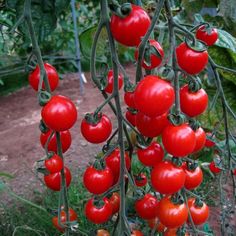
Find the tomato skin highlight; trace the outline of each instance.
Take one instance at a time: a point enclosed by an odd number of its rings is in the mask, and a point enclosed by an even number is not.
[[[183,157],[188,155],[192,153],[195,147],[196,143],[196,137],[194,132],[189,126],[187,123],[185,123],[178,126],[170,125],[165,128],[162,134],[162,140],[164,147],[168,153],[176,157]]]
[[[53,156],[48,159],[45,160],[45,166],[47,170],[51,173],[56,173],[61,171],[63,167],[63,161],[61,157],[55,154]]]
[[[107,85],[104,90],[107,93],[111,94],[113,91],[113,84],[114,82],[113,71],[111,70],[108,71],[107,80]],[[123,76],[119,74],[118,75],[118,86],[119,90],[122,88],[123,84]]]
[[[143,37],[146,33],[151,23],[150,17],[149,16],[145,10],[144,10],[139,6],[132,4],[131,3],[132,9],[129,15],[123,18],[119,17],[120,16],[113,15],[111,16],[110,27],[113,36],[116,41],[126,46],[131,47],[137,46],[139,45],[141,41],[141,37]]]
[[[180,167],[175,166],[172,162],[168,161],[164,161],[155,165],[151,173],[151,181],[153,188],[157,191],[162,194],[173,194],[179,191],[184,186],[186,175],[183,169]]]
[[[182,42],[176,49],[176,54],[177,62],[180,68],[186,72],[191,75],[194,75],[199,73],[204,70],[208,62],[208,53],[207,51],[199,52],[192,50],[194,49],[189,48],[185,42]]]
[[[109,199],[109,200],[112,206],[112,214],[115,214],[119,211],[120,207],[120,197],[119,193],[115,192],[114,191],[112,195]]]
[[[206,134],[204,130],[200,127],[195,131],[196,143],[195,147],[193,151],[193,152],[197,152],[201,150],[202,150],[205,145],[206,141]]]
[[[196,37],[197,39],[202,41],[206,43],[208,45],[206,46],[211,46],[217,41],[218,37],[218,32],[216,28],[212,28],[211,31],[210,35],[206,30],[205,26],[203,25],[199,27],[196,32]]]
[[[99,121],[95,124],[91,124],[87,122],[85,118],[82,120],[81,125],[81,132],[83,136],[88,142],[96,144],[102,143],[108,139],[112,132],[112,124],[110,120],[106,115],[102,114],[101,118],[99,118]]]
[[[196,92],[190,92],[189,89],[188,85],[184,85],[180,90],[180,101],[181,111],[183,112],[190,117],[195,117],[205,112],[207,108],[208,104],[208,96],[204,89],[201,89]]]
[[[149,75],[139,82],[135,90],[134,95],[134,99],[137,110],[150,117],[155,117],[163,114],[169,111],[174,102],[174,96],[175,98],[174,90],[171,84],[157,76]]]
[[[58,131],[64,131],[70,129],[75,123],[77,119],[77,111],[75,106],[73,102],[68,98],[64,96],[58,95],[54,95],[50,100],[43,108],[41,112],[41,114],[42,118],[46,125],[48,127],[53,130]]]
[[[57,72],[55,68],[51,65],[48,63],[44,63],[44,67],[47,75],[49,84],[51,91],[54,91],[58,86],[59,81],[59,77]],[[37,91],[38,91],[38,89],[40,78],[40,69],[38,64],[35,69],[29,74],[28,79],[29,83],[34,90]],[[45,85],[43,81],[42,85],[42,89],[45,89]]]

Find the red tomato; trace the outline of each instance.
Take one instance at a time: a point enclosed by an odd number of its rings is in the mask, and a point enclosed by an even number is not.
[[[108,221],[112,215],[112,206],[108,199],[107,198],[103,198],[103,204],[98,206],[94,205],[94,199],[92,198],[86,203],[85,208],[85,215],[89,221],[90,221],[95,224],[100,224],[104,223]]]
[[[97,232],[96,236],[110,236],[110,233],[106,230],[102,229],[98,229],[100,230],[97,230]]]
[[[133,230],[131,234],[131,236],[144,236],[142,232],[138,230]]]
[[[64,232],[65,231],[65,227],[63,227],[59,225],[59,221],[58,216],[55,216],[52,218],[52,222],[55,228],[56,227],[60,232]],[[71,208],[69,208],[69,220],[70,222],[75,221],[77,221],[78,218],[76,212]],[[67,221],[66,212],[63,210],[61,210],[60,215],[60,220],[61,224],[65,224]]]
[[[111,70],[108,71],[107,80],[107,85],[104,90],[107,93],[111,94],[113,91],[113,82],[114,84],[113,71]],[[118,77],[118,83],[119,91],[123,85],[123,79],[122,75],[119,74]]]
[[[183,157],[188,155],[192,153],[195,147],[196,143],[196,139],[194,131],[191,129],[187,123],[185,123],[178,126],[170,125],[165,128],[162,134],[162,140],[164,147],[168,153],[176,157]]]
[[[164,151],[161,145],[156,142],[152,142],[149,146],[144,149],[138,148],[137,151],[137,155],[139,160],[143,165],[151,167],[151,166],[155,166],[157,163],[161,162],[164,157]]]
[[[233,173],[236,177],[236,169],[234,169]]]
[[[159,203],[157,207],[158,216],[162,224],[169,228],[177,228],[181,226],[187,221],[188,215],[188,210],[185,203],[179,204],[175,204],[171,201],[171,197],[169,196],[165,196],[167,197],[162,198]]]
[[[154,69],[155,68],[161,65],[162,61],[162,60],[164,57],[164,51],[160,44],[156,41],[152,39],[149,40],[150,46],[150,47],[154,47],[156,51],[157,50],[160,53],[161,57],[158,56],[152,53],[151,52],[150,59],[150,65],[147,65],[145,62],[145,60],[142,61],[142,67],[148,70]],[[135,59],[137,62],[138,58],[138,47],[135,52]]]
[[[62,170],[63,166],[63,161],[61,157],[55,154],[50,158],[45,160],[45,166],[46,168],[50,173],[54,173],[59,172]]]
[[[174,102],[174,96],[175,98],[174,90],[171,84],[157,76],[149,75],[139,82],[135,90],[134,95],[134,99],[137,110],[138,110],[144,114],[151,117],[155,117],[161,115],[165,113],[170,109]]]
[[[44,63],[44,67],[48,78],[49,86],[50,84],[51,91],[53,91],[57,88],[59,81],[59,77],[57,72],[55,68],[51,65],[47,63]],[[38,64],[35,69],[30,73],[28,78],[29,82],[29,83],[34,90],[38,91],[38,89],[40,78],[40,69]],[[45,89],[45,85],[43,81],[42,88],[43,89]]]
[[[204,89],[201,89],[196,92],[193,92],[189,91],[189,89],[188,85],[185,85],[181,88],[180,93],[180,100],[181,110],[190,117],[194,117],[199,115],[203,113],[207,109],[208,103],[208,96]]]
[[[160,222],[158,218],[157,217],[149,220],[148,219],[148,224],[151,229],[154,229],[155,226],[157,232],[164,232],[164,231],[166,227],[161,223]]]
[[[172,162],[168,161],[164,161],[156,164],[151,173],[151,181],[153,188],[157,191],[162,194],[172,194],[178,192],[184,185],[186,176],[184,170],[180,167],[175,166]]]
[[[120,207],[120,197],[119,193],[116,192],[115,191],[109,199],[110,202],[112,206],[112,214],[115,214],[119,211]]]
[[[56,172],[58,173],[55,173],[47,175],[44,176],[44,181],[47,187],[51,189],[52,190],[56,191],[60,191],[61,185],[61,172]],[[64,170],[66,182],[66,186],[68,187],[70,185],[72,177],[71,174],[70,170],[66,167],[64,167]]]
[[[125,92],[124,96],[124,100],[127,106],[134,109],[136,108],[134,100],[134,92]]]
[[[72,141],[70,131],[68,130],[64,130],[66,131],[61,131],[60,134],[62,147],[62,151],[63,153],[67,151],[68,150],[70,146]],[[57,145],[56,136],[55,132],[52,136],[51,140],[49,142],[48,147],[48,151],[51,151],[57,153]],[[52,130],[50,130],[46,133],[41,133],[40,137],[40,141],[43,148],[45,148],[45,145],[52,132]]]
[[[147,116],[140,112],[139,111],[136,115],[136,125],[138,130],[143,136],[150,137],[155,137],[159,136],[167,125],[170,124],[168,118],[167,119],[168,114],[166,113],[163,114],[159,116],[153,117],[151,117]]]
[[[196,32],[196,37],[197,39],[202,41],[206,43],[209,46],[211,46],[217,41],[218,37],[218,33],[216,28],[212,28],[209,34],[207,31],[205,25],[203,25],[199,27]]]
[[[140,7],[132,4],[132,9],[129,15],[123,18],[120,17],[112,14],[111,19],[110,26],[112,34],[116,41],[126,46],[137,46],[141,43],[141,39],[146,33],[150,25],[151,21],[148,14]]]
[[[144,173],[140,173],[140,174],[135,176],[135,182],[136,186],[141,187],[145,186],[147,183],[147,177]]]
[[[211,148],[211,147],[215,146],[215,142],[210,140],[210,139],[206,138],[205,147]],[[209,137],[211,137],[211,139],[214,138],[214,136],[212,136],[212,134],[208,132],[205,134]]]
[[[201,150],[203,150],[201,149],[205,146],[206,138],[206,134],[204,130],[200,127],[195,131],[196,143],[195,147],[193,151],[193,152],[197,152]]]
[[[125,114],[126,119],[134,126],[136,126],[136,114],[131,112],[132,111],[127,110]]]
[[[94,124],[92,123],[90,123],[84,118],[81,123],[81,132],[83,136],[88,142],[97,144],[100,143],[101,143],[107,140],[111,134],[112,130],[112,124],[110,120],[106,115],[103,114],[99,116],[99,118],[98,122]]]
[[[85,171],[83,178],[83,181],[84,185],[89,192],[95,194],[101,194],[105,192],[112,186],[113,182],[113,174],[111,169],[107,167],[106,168],[101,170],[97,169],[92,166],[89,166]]]
[[[200,225],[206,222],[209,216],[209,207],[203,202],[200,203],[202,204],[198,206],[196,203],[196,199],[194,198],[189,198],[188,201],[188,205],[192,219],[195,225]]]
[[[183,42],[176,48],[176,55],[178,64],[180,68],[189,74],[193,75],[196,74],[200,73],[206,66],[208,62],[208,52],[206,51],[201,52],[195,51],[189,47],[188,46],[187,44]]]
[[[164,236],[178,236],[179,235],[177,231],[179,230],[177,229],[167,229],[167,231],[165,231]],[[189,233],[185,233],[184,236],[190,236]]]
[[[217,174],[221,172],[221,169],[217,167],[216,166],[214,162],[215,161],[212,161],[209,166],[209,170],[210,169],[212,173]]]
[[[77,111],[75,106],[73,102],[68,98],[64,96],[58,95],[54,95],[50,100],[43,108],[41,112],[41,115],[47,127],[53,130],[58,131],[64,131],[69,129],[73,126],[77,119]]]
[[[191,190],[196,188],[202,183],[203,179],[203,173],[200,167],[199,166],[193,170],[191,170],[188,168],[186,163],[182,163],[184,164],[182,166],[185,172],[186,176],[186,177],[185,181],[184,186],[186,189]]]

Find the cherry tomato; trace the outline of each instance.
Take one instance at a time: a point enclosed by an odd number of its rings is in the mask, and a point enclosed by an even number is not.
[[[54,216],[52,219],[52,222],[55,228],[56,227],[60,232],[64,232],[65,231],[65,227],[63,227],[59,225],[59,221],[58,216]],[[71,208],[69,208],[69,221],[77,221],[78,218],[76,212]],[[66,212],[63,210],[61,210],[60,215],[60,220],[61,224],[65,224],[67,221]]]
[[[185,188],[189,190],[195,189],[197,187],[202,183],[203,179],[203,173],[200,167],[199,166],[193,170],[192,170],[188,168],[186,163],[183,163],[182,168],[183,166],[184,172],[185,170],[186,177],[184,185]]]
[[[212,173],[217,174],[221,172],[221,169],[219,168],[215,165],[214,161],[212,161],[209,166],[209,170],[210,169]]]
[[[235,168],[233,172],[234,176],[236,176],[236,170]]]
[[[170,124],[168,118],[167,119],[168,114],[166,113],[163,114],[159,116],[153,117],[151,117],[147,116],[140,112],[139,111],[136,115],[136,124],[137,128],[142,135],[148,137],[156,137],[160,135],[163,131],[165,127],[169,124]]]
[[[140,174],[135,176],[135,182],[136,186],[141,187],[145,186],[147,183],[147,177],[144,173],[140,173]]]
[[[136,114],[131,112],[132,111],[127,110],[125,114],[126,119],[134,126],[136,126]]]
[[[55,154],[53,156],[48,159],[45,160],[45,166],[47,170],[51,173],[61,172],[60,171],[62,170],[63,166],[63,161],[61,157]]]
[[[165,128],[162,134],[162,140],[164,147],[168,153],[176,157],[183,157],[188,155],[192,153],[195,147],[196,143],[196,139],[194,131],[193,131],[187,123],[185,123],[178,126],[170,125]]]
[[[150,194],[145,194],[145,196],[144,197],[140,199],[135,202],[135,209],[139,217],[143,218],[144,219],[152,219],[156,217],[157,211],[158,201],[155,197]]]
[[[188,85],[185,85],[181,88],[180,93],[180,103],[182,112],[183,112],[190,117],[194,117],[199,115],[203,113],[207,109],[208,103],[208,96],[204,89],[201,89],[196,92],[193,92],[189,91],[189,89]]]
[[[150,25],[151,21],[148,14],[140,7],[132,4],[132,9],[129,15],[123,18],[120,17],[112,14],[111,19],[110,26],[112,34],[116,41],[126,46],[131,46],[131,47],[140,45],[141,39],[146,33],[147,32]]]
[[[177,228],[181,226],[187,221],[188,215],[188,211],[185,203],[179,204],[175,204],[171,201],[171,197],[169,196],[165,196],[167,197],[162,198],[159,203],[157,207],[158,216],[161,223],[167,227],[170,228]]]
[[[44,67],[48,78],[49,85],[51,89],[51,91],[54,91],[57,87],[59,82],[59,78],[58,74],[56,70],[53,66],[48,63],[44,63]],[[29,82],[29,83],[34,90],[38,91],[39,82],[40,80],[40,69],[38,64],[35,69],[30,73],[28,78]],[[43,81],[42,88],[43,89],[45,89],[45,85]]]
[[[160,57],[156,55],[151,52],[150,59],[150,65],[147,65],[145,62],[145,60],[142,61],[142,67],[148,70],[154,69],[155,68],[161,65],[162,61],[162,60],[164,57],[164,51],[160,44],[156,41],[152,39],[149,39],[150,47],[156,48],[153,50],[157,50],[159,52],[160,56]],[[137,62],[138,58],[138,47],[135,52],[135,59]]]
[[[134,109],[136,108],[134,100],[134,92],[125,92],[124,96],[124,100],[127,106]]]
[[[77,119],[77,111],[75,106],[73,102],[68,98],[64,96],[58,95],[54,95],[50,100],[43,108],[41,112],[41,115],[47,127],[48,127],[53,130],[58,131],[64,131],[69,129],[73,126]]]
[[[152,142],[149,146],[143,149],[139,148],[137,150],[137,155],[139,160],[143,165],[151,167],[151,166],[155,166],[157,163],[161,162],[164,157],[164,151],[161,145],[156,142]]]
[[[108,71],[107,80],[107,85],[104,90],[107,93],[111,94],[113,91],[113,82],[114,84],[113,71],[111,70]],[[123,79],[122,75],[119,74],[118,77],[118,83],[119,91],[123,85]]]
[[[51,189],[52,190],[56,191],[60,191],[61,185],[61,172],[56,172],[58,173],[49,174],[44,176],[44,181],[47,187]],[[71,174],[70,170],[66,167],[64,167],[64,170],[66,182],[66,186],[68,187],[70,185],[72,177]]]
[[[139,82],[135,90],[134,95],[134,99],[137,110],[138,110],[144,114],[151,117],[155,117],[161,115],[165,113],[170,109],[173,104],[175,95],[174,94],[174,90],[171,84],[157,76],[149,75]]]
[[[62,151],[63,153],[67,151],[68,150],[70,146],[72,141],[70,131],[68,130],[64,130],[66,131],[61,131],[60,134],[61,141],[62,147]],[[57,153],[57,147],[56,134],[54,133],[51,138],[48,145],[48,151],[51,151]],[[49,130],[49,131],[45,133],[41,133],[40,137],[40,141],[43,148],[45,148],[45,145],[52,132],[52,130]]]
[[[167,229],[164,234],[164,236],[178,236],[179,235],[177,231],[179,230],[175,228],[176,229],[170,229],[172,228],[168,229]],[[189,233],[185,233],[184,236],[190,236]]]
[[[196,37],[197,39],[202,41],[206,43],[209,46],[211,46],[217,41],[218,37],[218,33],[216,28],[212,28],[209,33],[204,25],[203,25],[199,27],[196,32]]]
[[[164,232],[164,231],[166,227],[161,223],[160,222],[158,218],[157,217],[149,220],[148,219],[148,224],[151,229],[154,229],[155,228],[157,232]]]
[[[211,148],[211,147],[215,146],[215,142],[210,140],[209,138],[208,137],[212,137],[211,138],[211,139],[215,137],[213,136],[212,135],[212,134],[208,132],[207,131],[206,135],[209,136],[206,138],[205,147]]]
[[[104,223],[108,221],[112,215],[112,206],[108,199],[107,198],[103,198],[103,203],[98,206],[94,205],[94,200],[93,198],[89,200],[88,201],[85,206],[85,215],[89,221],[90,220],[92,223],[96,224],[100,224]]]
[[[206,222],[209,216],[209,207],[203,202],[202,202],[198,205],[195,198],[189,198],[188,201],[188,205],[192,219],[195,225],[200,225]]]
[[[112,124],[110,120],[106,115],[102,114],[103,115],[99,115],[97,123],[93,124],[94,123],[90,123],[84,118],[81,123],[81,132],[83,136],[88,142],[97,144],[100,143],[101,143],[107,140],[111,134],[112,130]]]
[[[131,234],[131,236],[144,236],[142,232],[138,230],[133,230]]]
[[[178,192],[184,185],[186,176],[184,170],[180,167],[175,166],[172,162],[168,161],[163,161],[165,162],[160,162],[156,164],[151,173],[151,182],[154,189],[162,194],[172,194]]]
[[[206,51],[201,51],[203,52],[196,51],[190,48],[187,44],[183,42],[176,48],[176,55],[178,64],[180,68],[189,74],[193,75],[196,74],[200,73],[203,69],[204,70],[208,62],[208,52]]]
[[[98,229],[100,230],[97,230],[97,232],[96,236],[110,236],[110,233],[106,230],[102,229]]]
[[[110,202],[112,206],[112,214],[116,214],[119,210],[120,206],[120,197],[119,193],[116,192],[115,191],[109,199]]]
[[[195,131],[196,143],[195,147],[193,151],[193,152],[197,152],[201,150],[203,150],[201,149],[205,146],[206,138],[206,134],[204,130],[200,127]]]

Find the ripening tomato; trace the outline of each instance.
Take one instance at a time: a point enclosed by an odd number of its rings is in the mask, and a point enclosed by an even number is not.
[[[157,211],[158,201],[155,197],[150,194],[145,194],[145,196],[144,197],[140,199],[135,202],[135,209],[139,217],[143,218],[144,219],[152,219],[156,217]]]
[[[164,231],[166,228],[159,220],[157,217],[152,219],[151,219],[147,221],[150,228],[153,229],[155,228],[157,232],[164,232]]]
[[[193,151],[193,152],[197,152],[201,150],[203,150],[201,149],[205,146],[206,138],[206,134],[204,130],[200,127],[195,131],[196,143],[195,147]]]
[[[170,123],[167,117],[168,117],[168,114],[166,113],[163,114],[155,117],[151,117],[147,116],[140,112],[139,111],[136,115],[136,125],[138,130],[143,136],[150,137],[156,137],[160,135],[163,131],[166,126]]]
[[[55,154],[53,156],[48,159],[45,160],[45,166],[47,170],[51,173],[61,172],[60,171],[62,170],[63,166],[63,161],[61,157]]]
[[[209,170],[210,169],[212,173],[217,174],[221,172],[221,169],[219,168],[215,165],[214,161],[212,161],[209,166]]]
[[[129,110],[127,110],[125,114],[126,119],[134,126],[136,126],[136,113],[133,113]]]
[[[138,230],[132,230],[131,235],[132,236],[144,236],[142,232]]]
[[[151,75],[149,75],[139,82],[135,90],[134,95],[134,99],[137,110],[138,110],[144,114],[151,117],[155,117],[163,114],[169,111],[174,102],[175,94],[174,95],[174,90],[171,84],[157,76]]]
[[[112,130],[112,124],[110,120],[107,116],[103,114],[99,114],[98,117],[98,121],[95,123],[90,123],[84,118],[81,123],[81,132],[83,136],[88,142],[97,144],[100,143],[101,143],[107,140],[111,134]]]
[[[162,194],[172,194],[178,192],[184,185],[186,176],[184,170],[180,167],[175,166],[172,162],[168,161],[164,161],[156,164],[152,170],[151,175],[151,181],[153,188],[157,191]]]
[[[168,153],[176,157],[183,157],[188,155],[192,153],[195,147],[196,143],[196,139],[194,131],[193,131],[187,123],[185,123],[178,126],[170,125],[165,128],[162,134],[162,140],[164,147]]]
[[[142,62],[142,67],[145,69],[150,70],[155,68],[161,65],[162,61],[162,60],[164,57],[164,51],[162,47],[156,40],[151,39],[149,40],[150,46],[150,48],[153,47],[153,51],[154,50],[158,51],[160,55],[158,56],[151,51],[150,52],[150,63],[149,65],[145,62],[144,58]],[[138,47],[135,52],[135,59],[137,62],[139,54],[138,51]],[[152,49],[147,49],[147,50],[151,50]]]
[[[214,137],[211,133],[207,132],[206,134],[207,138],[206,137],[205,147],[211,148],[211,147],[215,146],[215,142],[213,141],[208,138],[209,136],[212,140]]]
[[[196,37],[197,39],[202,41],[206,43],[209,46],[211,46],[217,41],[218,37],[218,32],[216,28],[213,28],[209,29],[210,32],[208,32],[208,28],[207,30],[205,25],[203,25],[199,27],[196,32]]]
[[[111,169],[107,167],[106,167],[103,169],[96,169],[95,167],[91,166],[89,166],[85,171],[83,177],[83,181],[84,185],[89,192],[95,194],[101,194],[105,192],[112,186],[113,182],[113,174]]]
[[[68,98],[64,96],[58,95],[54,95],[50,100],[43,108],[41,112],[41,115],[43,120],[47,127],[53,130],[58,131],[64,131],[69,129],[73,126],[77,119],[77,111],[75,106],[73,102]]]
[[[97,232],[96,236],[110,236],[110,233],[106,230],[102,229],[98,229],[100,230],[97,230]]]
[[[146,33],[151,23],[150,17],[149,16],[145,10],[144,10],[139,6],[133,5],[132,3],[132,9],[128,16],[122,18],[113,14],[111,18],[110,26],[112,34],[116,41],[126,46],[132,46],[130,47],[136,46],[136,47],[140,44],[141,40],[141,39]]]
[[[125,104],[129,107],[134,109],[136,108],[134,100],[134,92],[135,91],[131,92],[128,91],[124,93],[124,98]]]
[[[55,216],[52,218],[52,222],[55,228],[56,227],[60,232],[64,232],[65,231],[65,227],[63,227],[59,225],[59,221],[58,216]],[[78,219],[76,212],[71,208],[69,208],[69,220],[70,222],[75,221],[79,220]],[[60,221],[62,225],[66,223],[67,221],[66,213],[63,208],[60,213]]]
[[[206,222],[209,216],[209,207],[203,202],[197,203],[195,198],[189,198],[188,201],[188,205],[192,219],[195,225],[200,225]]]
[[[61,185],[61,172],[56,172],[58,173],[49,174],[44,176],[44,181],[47,187],[51,189],[52,190],[56,191],[60,191]],[[68,187],[70,185],[72,177],[71,174],[70,170],[66,167],[64,167],[64,171],[66,182],[66,186]]]
[[[158,217],[161,223],[167,227],[170,228],[177,228],[181,226],[187,221],[188,215],[188,211],[187,207],[185,203],[180,204],[176,204],[171,201],[171,196],[167,196],[163,198],[162,198],[159,203],[157,207]]]
[[[194,117],[199,115],[203,113],[207,109],[208,103],[208,96],[204,89],[201,88],[201,89],[196,92],[191,92],[189,89],[188,85],[184,85],[180,90],[180,104],[182,112],[183,112],[190,117]]]
[[[104,223],[108,221],[112,215],[112,206],[108,199],[107,198],[103,198],[103,202],[99,204],[97,205],[99,206],[94,205],[94,200],[93,198],[89,200],[88,201],[85,206],[85,215],[89,221],[90,221],[95,224],[100,224]]]
[[[114,82],[113,71],[111,70],[108,71],[107,80],[107,84],[105,88],[104,89],[105,92],[111,94],[113,91],[113,84]],[[123,76],[120,74],[118,74],[118,85],[119,91],[123,85]]]
[[[208,62],[208,52],[206,51],[196,51],[192,49],[184,42],[183,42],[176,48],[176,52],[177,62],[180,68],[189,74],[193,75],[196,74],[200,73],[203,69],[204,70]]]
[[[137,150],[137,155],[139,160],[143,165],[151,167],[151,166],[155,166],[157,163],[161,162],[164,157],[164,151],[162,147],[159,143],[155,142],[152,142],[149,146],[143,149],[139,148]]]
[[[135,182],[136,186],[141,187],[145,186],[147,183],[147,177],[144,173],[140,173],[140,174],[135,176]]]
[[[61,141],[62,147],[62,151],[63,153],[67,151],[68,150],[70,146],[72,141],[70,131],[68,130],[64,130],[66,131],[61,131],[60,134]],[[51,151],[57,153],[57,147],[56,134],[54,133],[48,144],[48,151]],[[41,133],[40,137],[40,141],[43,148],[45,148],[45,145],[52,132],[52,130],[49,130],[49,131],[45,133]]]
[[[58,74],[56,70],[53,66],[48,63],[44,63],[44,67],[47,75],[49,84],[51,91],[54,91],[57,87],[59,82],[59,78]],[[29,83],[34,90],[38,91],[38,89],[40,78],[40,69],[38,64],[35,69],[30,73],[28,78],[29,82]],[[45,85],[43,81],[42,85],[42,89],[45,89]]]
[[[112,206],[112,214],[116,214],[119,210],[120,206],[120,197],[119,193],[115,192],[114,191],[112,195],[109,199],[109,200]]]

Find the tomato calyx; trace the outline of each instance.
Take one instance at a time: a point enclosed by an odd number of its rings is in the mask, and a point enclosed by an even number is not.
[[[189,76],[189,80],[190,79],[188,83],[188,90],[190,93],[194,93],[198,91],[202,88],[202,83],[199,77],[197,76],[193,77],[195,76]]]
[[[113,1],[113,2],[109,4],[109,7],[112,13],[122,18],[124,18],[128,16],[132,10],[131,4],[129,3],[123,3],[121,6],[117,1]]]
[[[187,46],[191,49],[196,52],[202,52],[207,51],[207,46],[205,42],[201,41],[196,39],[194,43],[192,40],[191,40],[187,38],[185,38],[185,42]]]
[[[38,93],[38,101],[40,106],[44,106],[49,102],[51,98],[51,94],[48,92],[44,90],[40,90]]]
[[[180,205],[184,203],[183,197],[178,193],[174,194],[170,197],[171,202],[175,205]]]
[[[87,113],[84,118],[85,118],[86,122],[92,125],[97,125],[100,121],[102,117],[102,113],[101,112],[99,113],[94,112],[96,113]]]
[[[124,92],[131,92],[131,93],[135,91],[135,87],[137,87],[128,80],[123,80],[125,81]]]
[[[138,111],[136,111],[138,110],[130,107],[127,107],[127,109],[132,115],[136,115]]]
[[[189,121],[189,125],[192,129],[193,130],[195,131],[201,127],[201,126],[200,122],[194,119],[191,119],[190,117]]]
[[[95,196],[93,200],[93,204],[97,209],[101,209],[105,204],[105,203],[104,199],[103,199],[99,197],[97,197]]]
[[[195,162],[193,162],[187,161],[186,164],[187,170],[190,171],[195,171],[198,166],[199,165]]]
[[[204,203],[203,202],[200,198],[196,198],[194,202],[194,206],[199,207],[199,208],[203,207]]]
[[[49,129],[46,125],[42,119],[41,119],[39,124],[39,128],[41,132],[45,134],[46,133],[50,130]]]
[[[160,75],[163,79],[171,82],[171,80],[172,82],[175,75],[175,74],[174,70],[168,65],[166,65],[160,69]]]
[[[182,166],[182,163],[181,158],[175,157],[173,156],[171,160],[171,161],[174,165],[178,167]]]
[[[174,126],[178,126],[184,123],[185,123],[186,119],[186,117],[183,113],[177,114],[171,113],[168,115],[168,119]]]

